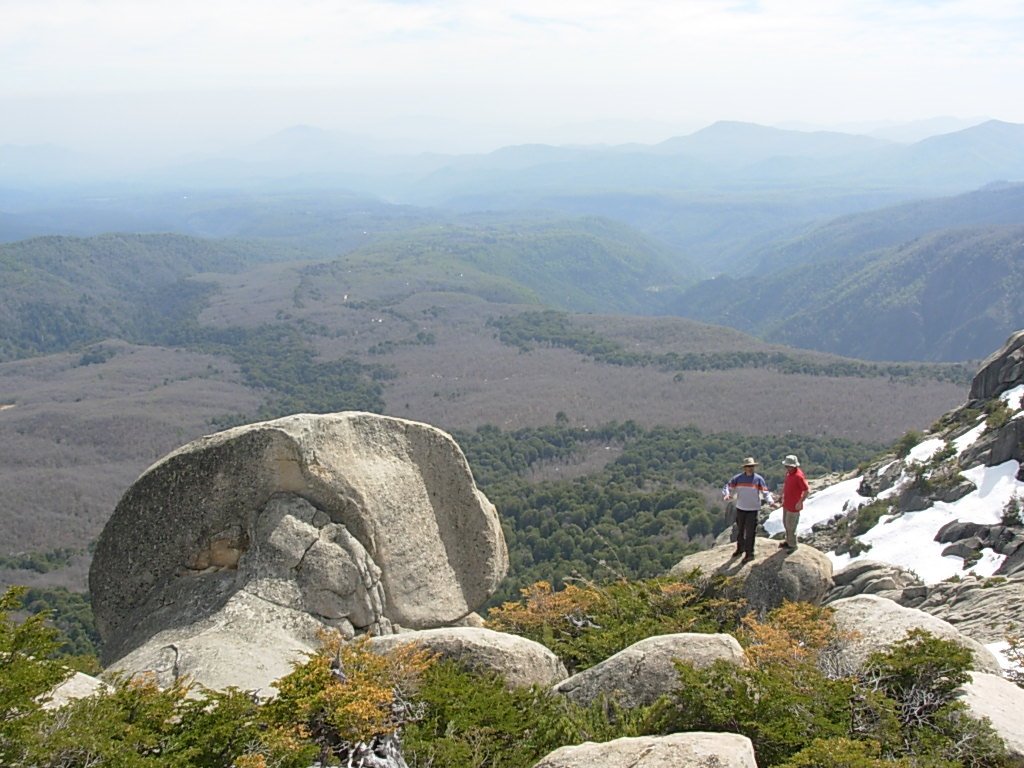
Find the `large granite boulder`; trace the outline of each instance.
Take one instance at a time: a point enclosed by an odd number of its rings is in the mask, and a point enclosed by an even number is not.
[[[869,655],[877,651],[883,651],[905,638],[912,629],[922,629],[937,637],[954,641],[972,652],[974,670],[998,674],[1001,668],[994,655],[983,645],[959,631],[951,624],[921,610],[904,607],[890,600],[876,595],[864,594],[829,603],[836,626],[847,638],[843,644],[842,653],[844,666],[853,669],[860,667]]]
[[[331,626],[349,637],[359,633],[388,634],[398,627],[427,628],[454,623],[484,604],[508,569],[507,551],[496,511],[475,485],[463,453],[448,434],[427,425],[363,412],[297,416],[230,429],[189,443],[150,467],[125,494],[99,538],[89,579],[97,626],[104,640],[104,661],[128,672],[159,667],[169,675],[192,674],[198,682],[215,687],[224,682],[245,687],[262,687],[288,668],[297,653],[313,646],[317,630]]]
[[[441,658],[454,660],[474,670],[501,675],[510,687],[550,686],[566,678],[567,672],[563,663],[547,647],[526,638],[485,628],[469,627],[449,627],[373,637],[369,642],[369,648],[380,651],[389,651],[400,645],[414,643],[427,649]]]
[[[723,634],[678,633],[650,637],[638,642],[590,668],[571,676],[554,686],[553,691],[583,705],[588,705],[600,697],[608,697],[624,708],[633,708],[651,704],[662,695],[678,688],[679,679],[675,664],[676,660],[688,662],[699,668],[706,668],[719,659],[741,666],[748,664],[744,652],[734,636]]]
[[[780,606],[784,601],[821,603],[833,586],[831,561],[825,554],[806,544],[800,544],[794,552],[780,547],[778,541],[759,537],[755,541],[755,559],[745,565],[739,557],[733,557],[734,545],[721,545],[685,557],[670,569],[670,575],[680,576],[696,569],[708,575],[721,575],[737,577],[743,581],[743,593],[753,610],[761,612]]]
[[[1024,764],[1024,723],[1019,715],[1024,709],[1024,690],[1012,682],[1000,676],[981,672],[972,672],[970,681],[962,687],[963,700],[972,716],[979,718],[988,718],[996,732],[1003,740],[1010,754],[1017,764]]]
[[[602,743],[588,742],[578,745],[561,747],[540,760],[533,768],[646,768],[757,768],[752,742],[745,736],[729,733],[688,732],[661,736],[622,738]]]

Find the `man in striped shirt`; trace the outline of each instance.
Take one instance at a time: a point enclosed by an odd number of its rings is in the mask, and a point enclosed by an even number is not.
[[[728,483],[729,497],[735,503],[737,528],[737,546],[732,558],[744,554],[742,564],[754,560],[754,540],[761,503],[772,503],[772,497],[764,478],[756,472],[757,462],[750,456],[744,460],[743,471],[732,478]]]

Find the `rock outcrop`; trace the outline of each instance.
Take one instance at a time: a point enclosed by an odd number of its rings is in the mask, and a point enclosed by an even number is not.
[[[588,742],[578,745],[559,748],[539,761],[533,768],[668,768],[757,768],[752,742],[745,736],[729,733],[688,732],[661,737],[644,737],[622,738],[602,743]]]
[[[193,674],[198,682],[216,687],[225,680],[242,687],[261,687],[285,670],[294,654],[311,646],[317,629],[332,626],[348,636],[365,632],[384,635],[399,627],[429,629],[458,621],[483,605],[507,570],[507,552],[496,510],[476,487],[464,455],[449,435],[428,425],[366,413],[351,412],[325,415],[298,415],[228,430],[190,443],[150,467],[124,495],[100,537],[89,574],[97,625],[105,644],[105,662],[125,671],[160,668],[170,675]]]
[[[973,670],[997,674],[1001,670],[997,660],[985,646],[957,630],[953,625],[921,610],[906,608],[886,598],[865,594],[832,602],[830,606],[833,610],[836,627],[847,636],[842,649],[844,665],[850,668],[858,668],[872,652],[884,650],[901,640],[913,629],[921,629],[941,638],[955,641],[973,653]]]
[[[57,709],[79,699],[96,695],[102,692],[109,692],[113,690],[111,686],[102,680],[80,672],[75,672],[70,677],[55,688],[46,698],[43,704],[43,709]]]
[[[499,674],[511,687],[551,686],[567,678],[567,672],[563,663],[546,647],[529,639],[484,628],[466,627],[449,627],[375,637],[370,639],[370,647],[379,651],[387,651],[405,643],[414,643],[431,651],[441,658],[458,661],[463,665],[481,672]]]
[[[834,587],[825,599],[825,603],[862,594],[875,594],[897,600],[905,590],[923,585],[921,581],[911,571],[888,563],[871,560],[857,560],[833,575]]]
[[[553,688],[555,692],[583,705],[588,705],[604,695],[625,709],[652,704],[659,696],[678,688],[679,680],[675,664],[676,660],[692,663],[696,668],[705,668],[719,659],[745,667],[747,662],[744,652],[735,638],[726,634],[679,633],[651,637],[636,643],[592,667],[565,679]]]
[[[1002,347],[987,358],[983,362],[972,382],[969,396],[971,401],[984,401],[995,397],[1024,380],[1024,330],[1019,330],[1011,335]]]
[[[778,541],[757,537],[755,541],[755,560],[744,565],[739,557],[733,557],[734,546],[730,544],[722,545],[685,557],[670,569],[670,575],[683,575],[696,569],[708,575],[735,576],[743,581],[743,594],[755,611],[761,612],[777,607],[785,601],[801,601],[820,604],[832,587],[832,565],[827,556],[812,547],[801,544],[794,552],[781,548]]]
[[[1024,725],[1019,714],[1024,710],[1024,690],[1005,678],[995,675],[979,672],[972,672],[970,681],[962,687],[964,693],[963,700],[972,716],[979,718],[988,718],[997,734],[1002,738],[1015,764],[1024,764]]]
[[[1024,572],[1018,572],[1008,578],[969,575],[958,581],[941,583],[930,586],[921,598],[916,599],[904,592],[898,599],[901,604],[919,609],[950,623],[960,631],[983,643],[996,643],[1004,640],[1009,629],[1023,625],[1020,606],[1024,604]]]

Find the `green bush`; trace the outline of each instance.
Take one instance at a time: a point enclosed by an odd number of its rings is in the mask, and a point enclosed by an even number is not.
[[[423,717],[406,728],[403,739],[405,758],[410,765],[439,766],[458,766],[462,768],[527,768],[558,747],[589,740],[602,741],[636,734],[637,713],[604,708],[600,705],[580,707],[540,687],[510,689],[499,676],[473,673],[452,662],[440,662],[427,671],[418,698],[425,708]]]
[[[818,622],[828,622],[827,616],[797,615],[787,608],[788,613],[769,614],[767,624],[746,620],[759,644],[747,650],[753,662],[747,669],[721,661],[701,671],[688,664],[679,663],[680,684],[673,693],[654,704],[644,727],[647,732],[664,733],[699,730],[742,733],[753,741],[758,765],[792,768],[874,768],[885,764],[918,768],[1002,768],[1010,764],[1003,744],[988,723],[970,717],[965,705],[957,698],[957,688],[966,681],[971,653],[951,642],[917,631],[888,650],[873,654],[855,676],[839,677],[828,675],[831,640],[818,632],[807,633]],[[797,633],[786,626],[795,622],[805,628]],[[808,637],[820,638],[809,645]]]
[[[1024,525],[1024,519],[1022,519],[1022,502],[1020,496],[1014,495],[1007,502],[1004,506],[1001,516],[1001,524],[1005,526],[1019,526]]]
[[[678,579],[661,578],[634,582],[620,581],[604,584],[572,585],[557,593],[544,581],[524,590],[521,601],[508,603],[489,611],[487,625],[492,629],[518,634],[545,645],[561,659],[572,673],[588,668],[639,641],[654,635],[682,632],[719,632],[733,630],[746,608],[735,581],[722,577],[708,579],[695,572]]]
[[[1012,416],[1013,412],[1006,403],[1000,398],[995,398],[987,403],[985,407],[986,416],[986,431],[992,431],[998,429],[1006,424]]]
[[[0,598],[0,765],[16,766],[24,759],[31,736],[45,717],[41,704],[44,697],[72,674],[69,669],[51,658],[60,644],[58,631],[47,625],[45,613],[32,616],[19,623],[14,621],[12,614],[20,609],[24,588],[11,587]]]
[[[894,447],[895,452],[897,457],[902,459],[908,455],[912,448],[919,444],[923,440],[924,436],[921,432],[914,430],[909,430],[898,440]]]
[[[853,535],[863,535],[869,531],[877,525],[881,517],[889,513],[890,509],[890,504],[885,499],[876,499],[870,503],[860,506],[855,513],[851,528]]]
[[[844,738],[816,739],[808,746],[798,752],[785,762],[780,764],[780,768],[915,768],[906,760],[888,760],[880,758],[880,746],[875,742],[869,742]]]

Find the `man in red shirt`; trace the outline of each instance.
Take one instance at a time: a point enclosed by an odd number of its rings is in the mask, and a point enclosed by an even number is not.
[[[783,523],[785,531],[785,540],[779,545],[792,551],[797,548],[796,531],[804,501],[810,490],[804,474],[800,468],[800,463],[796,455],[786,455],[783,464],[788,470],[784,481],[782,498],[783,514]]]

